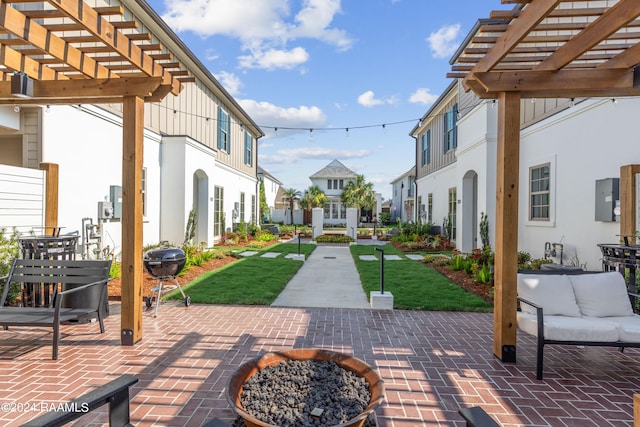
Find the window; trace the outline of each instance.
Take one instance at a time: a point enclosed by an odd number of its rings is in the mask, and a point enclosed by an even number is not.
[[[245,193],[241,191],[240,196],[239,216],[240,223],[241,222],[245,221]]]
[[[454,104],[450,110],[444,114],[444,153],[457,147],[457,131],[456,127],[457,117],[457,104]]]
[[[448,214],[449,230],[450,228],[449,236],[451,240],[456,240],[456,234],[457,200],[457,189],[454,187],[449,189],[449,205]]]
[[[427,200],[427,222],[429,223],[433,223],[433,194],[429,192]]]
[[[426,133],[422,135],[422,161],[421,165],[424,166],[430,163],[430,130],[426,130],[428,131]]]
[[[245,131],[244,152],[244,161],[245,165],[252,166],[253,164],[253,139],[251,135],[249,134],[250,133]]]
[[[146,210],[147,204],[147,169],[143,167],[142,172],[142,208],[143,216],[147,216],[147,208]]]
[[[330,191],[332,188],[332,181],[330,178],[327,183],[327,187]]]
[[[339,219],[339,208],[338,203],[331,203],[332,219]]]
[[[330,203],[326,203],[324,206],[323,213],[324,211],[324,219],[329,219],[330,217],[331,205]]]
[[[550,217],[550,163],[536,166],[530,168],[530,197],[529,195],[530,204],[529,219],[533,221],[549,221]]]
[[[345,204],[340,203],[339,205],[340,209],[340,219],[346,219],[346,210],[347,208]]]
[[[340,190],[344,189],[344,180],[340,179],[339,182],[339,189],[342,189]]]
[[[215,186],[214,189],[214,235],[221,236],[224,232],[224,187]]]
[[[220,107],[218,107],[218,143],[217,145],[218,149],[225,151],[230,154],[230,118],[228,114]]]

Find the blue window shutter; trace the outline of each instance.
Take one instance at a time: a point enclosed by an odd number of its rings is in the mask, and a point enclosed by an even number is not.
[[[447,140],[448,128],[448,112],[444,112],[443,128],[444,132],[443,133],[443,153],[446,153],[448,150]]]
[[[228,113],[226,116],[226,128],[227,146],[226,144],[227,149],[227,153],[229,153],[230,155],[231,149],[231,133],[230,120],[230,116]]]
[[[453,140],[452,145],[455,149],[457,146],[457,124],[458,108],[457,103],[453,105],[452,112],[453,130],[453,134],[452,136]]]
[[[217,145],[218,149],[222,149],[224,145],[223,120],[223,112],[221,108],[222,107],[218,107],[218,118],[217,122],[218,134],[218,138]]]
[[[427,145],[426,150],[426,164],[429,164],[431,155],[430,153],[431,149],[431,132],[432,131],[428,130],[426,136],[427,140],[426,141]]]

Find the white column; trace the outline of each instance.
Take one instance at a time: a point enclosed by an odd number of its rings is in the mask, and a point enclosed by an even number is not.
[[[315,238],[323,233],[324,212],[323,208],[312,208],[312,237]]]
[[[357,208],[346,208],[347,226],[347,232],[346,230],[347,235],[352,237],[355,240],[357,240],[357,233],[358,221]]]

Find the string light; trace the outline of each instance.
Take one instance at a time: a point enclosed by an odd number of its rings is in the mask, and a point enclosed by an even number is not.
[[[257,125],[260,129],[269,130],[273,130],[276,136],[280,130],[291,131],[309,131],[311,141],[312,140],[314,131],[333,131],[337,130],[344,131],[348,138],[352,130],[368,129],[373,128],[382,128],[385,134],[388,126],[400,125],[410,123],[417,123],[417,127],[422,127],[425,120],[434,118],[440,116],[444,116],[447,112],[442,112],[437,114],[433,114],[416,119],[403,120],[392,122],[386,122],[379,124],[372,124],[355,126],[341,127],[321,127],[311,128],[305,127],[283,126]],[[218,122],[217,117],[213,117],[180,111],[161,104],[154,104],[157,106],[173,112],[174,118],[177,117],[178,111],[182,115],[204,119],[206,123],[213,121]],[[480,104],[490,102],[495,106],[496,100],[494,99],[489,101],[480,100],[475,104],[462,109],[456,109],[457,117],[461,118],[464,112],[471,110]],[[246,130],[244,124],[239,122],[232,122],[233,124],[238,125],[241,129]],[[530,101],[535,102],[535,98]]]

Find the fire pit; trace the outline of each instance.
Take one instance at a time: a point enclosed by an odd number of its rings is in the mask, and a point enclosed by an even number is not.
[[[228,401],[232,408],[243,420],[247,427],[280,427],[273,424],[270,424],[259,419],[245,410],[242,404],[242,398],[243,388],[249,379],[259,372],[268,367],[275,367],[284,362],[299,361],[334,362],[337,366],[350,373],[354,374],[368,383],[368,390],[370,394],[368,405],[363,411],[345,422],[332,425],[336,427],[362,427],[368,418],[380,404],[384,397],[384,387],[383,382],[376,372],[364,362],[356,358],[343,354],[330,351],[315,349],[294,349],[289,351],[269,353],[245,363],[238,368],[229,380],[226,388]]]

